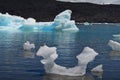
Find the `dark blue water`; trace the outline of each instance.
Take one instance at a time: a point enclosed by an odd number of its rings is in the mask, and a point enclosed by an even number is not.
[[[108,41],[110,40],[114,40],[115,39],[111,36],[115,34],[120,34],[120,25],[115,25],[107,24],[109,25],[101,24],[96,24],[88,26],[80,25],[76,25],[79,27],[80,31],[78,32],[14,32],[0,31],[0,80],[120,80],[120,54],[118,53],[114,53],[108,45]],[[56,58],[56,63],[63,66],[68,67],[73,67],[77,65],[77,61],[76,57],[79,53],[80,54],[84,47],[88,46],[92,48],[97,52],[100,54],[95,58],[95,60],[94,61],[89,63],[88,66],[86,75],[82,77],[73,77],[54,75],[45,75],[44,68],[44,67],[40,62],[40,61],[42,58],[35,55],[35,54],[41,45],[43,45],[45,43],[49,46],[53,46],[57,47],[57,51],[59,56],[57,60]],[[36,44],[36,49],[31,52],[25,52],[23,49],[23,45],[26,40],[27,40]],[[98,64],[103,64],[103,68],[104,70],[103,74],[97,74],[100,76],[96,76],[96,74],[95,73],[91,73],[90,70],[97,65],[100,65]],[[119,38],[117,41],[120,42]]]

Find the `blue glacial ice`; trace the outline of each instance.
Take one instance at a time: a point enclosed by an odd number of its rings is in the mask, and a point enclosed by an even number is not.
[[[83,51],[76,57],[78,60],[78,65],[74,66],[76,67],[71,68],[67,68],[63,66],[61,66],[57,64],[53,61],[57,60],[55,59],[58,58],[57,49],[56,47],[49,47],[46,45],[43,46],[42,45],[38,51],[37,51],[36,55],[38,56],[42,56],[44,59],[41,60],[41,63],[44,64],[45,69],[46,73],[58,74],[61,75],[76,76],[84,76],[82,75],[86,74],[86,70],[87,66],[88,63],[94,60],[95,56],[96,56],[99,54],[92,49],[88,47],[85,47]]]
[[[78,31],[79,30],[75,24],[75,21],[74,20],[70,20],[71,18],[72,11],[70,10],[66,10],[60,13],[55,17],[54,21],[50,22],[35,22],[37,21],[33,18],[31,18],[25,19],[19,16],[11,15],[7,13],[5,14],[0,13],[0,30],[13,30],[28,31],[72,31],[70,30],[74,31]]]

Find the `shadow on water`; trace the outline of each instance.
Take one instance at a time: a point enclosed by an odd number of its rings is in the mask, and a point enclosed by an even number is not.
[[[93,76],[95,76],[100,79],[102,79],[103,72],[91,72]]]
[[[24,51],[24,54],[23,54],[25,58],[35,58],[35,53],[34,53],[31,51]]]

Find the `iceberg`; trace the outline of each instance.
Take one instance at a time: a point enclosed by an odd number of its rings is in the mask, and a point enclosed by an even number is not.
[[[103,72],[103,65],[101,64],[97,66],[90,71],[94,72]]]
[[[44,64],[45,69],[46,73],[57,74],[61,75],[74,76],[84,76],[82,75],[86,74],[86,70],[87,66],[88,63],[94,60],[95,56],[96,56],[99,54],[92,49],[88,47],[85,47],[83,51],[76,57],[78,60],[78,65],[74,66],[76,67],[71,68],[67,68],[63,66],[61,66],[57,64],[54,62],[58,56],[57,52],[57,48],[55,47],[49,47],[46,45],[43,46],[42,45],[38,51],[37,51],[36,55],[38,56],[42,56],[44,59],[41,60],[41,63]]]
[[[23,49],[27,51],[29,51],[33,48],[34,50],[35,46],[34,44],[30,44],[30,42],[28,41],[26,41],[23,46]]]
[[[54,21],[50,22],[35,22],[37,21],[33,18],[31,18],[25,19],[21,17],[8,14],[9,13],[4,14],[0,13],[0,30],[5,30],[14,29],[22,31],[77,31],[79,30],[75,24],[75,21],[74,20],[70,20],[71,18],[72,11],[70,10],[66,10],[60,13],[55,17]]]
[[[120,43],[112,40],[109,40],[108,45],[113,49],[111,50],[120,51]]]
[[[74,20],[70,20],[71,18],[72,11],[70,10],[66,10],[62,12],[56,16],[54,20],[54,24],[56,25],[55,29],[58,30],[64,30],[62,31],[67,30],[80,30],[76,27],[75,22]]]

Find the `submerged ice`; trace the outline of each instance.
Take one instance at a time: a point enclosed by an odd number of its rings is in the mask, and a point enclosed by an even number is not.
[[[92,49],[88,47],[85,47],[83,51],[76,57],[78,60],[78,65],[74,66],[76,67],[71,68],[67,68],[63,66],[61,66],[55,63],[55,61],[58,56],[57,52],[57,48],[55,47],[49,47],[46,45],[43,46],[42,45],[36,54],[38,56],[42,56],[44,59],[41,60],[41,63],[44,64],[45,69],[46,73],[50,73],[62,75],[75,76],[81,76],[85,74],[86,72],[87,64],[92,61],[94,60],[95,56],[96,56],[99,54],[96,52]]]
[[[10,29],[14,29],[24,31],[55,31],[53,30],[57,31],[56,30],[60,31],[73,30],[77,31],[80,30],[76,27],[75,22],[74,20],[70,20],[71,18],[72,11],[70,10],[66,10],[62,12],[56,16],[53,22],[35,22],[37,21],[33,18],[24,19],[24,18],[17,16],[11,15],[7,13],[5,14],[1,14],[0,12],[0,30],[3,29],[5,30]]]

